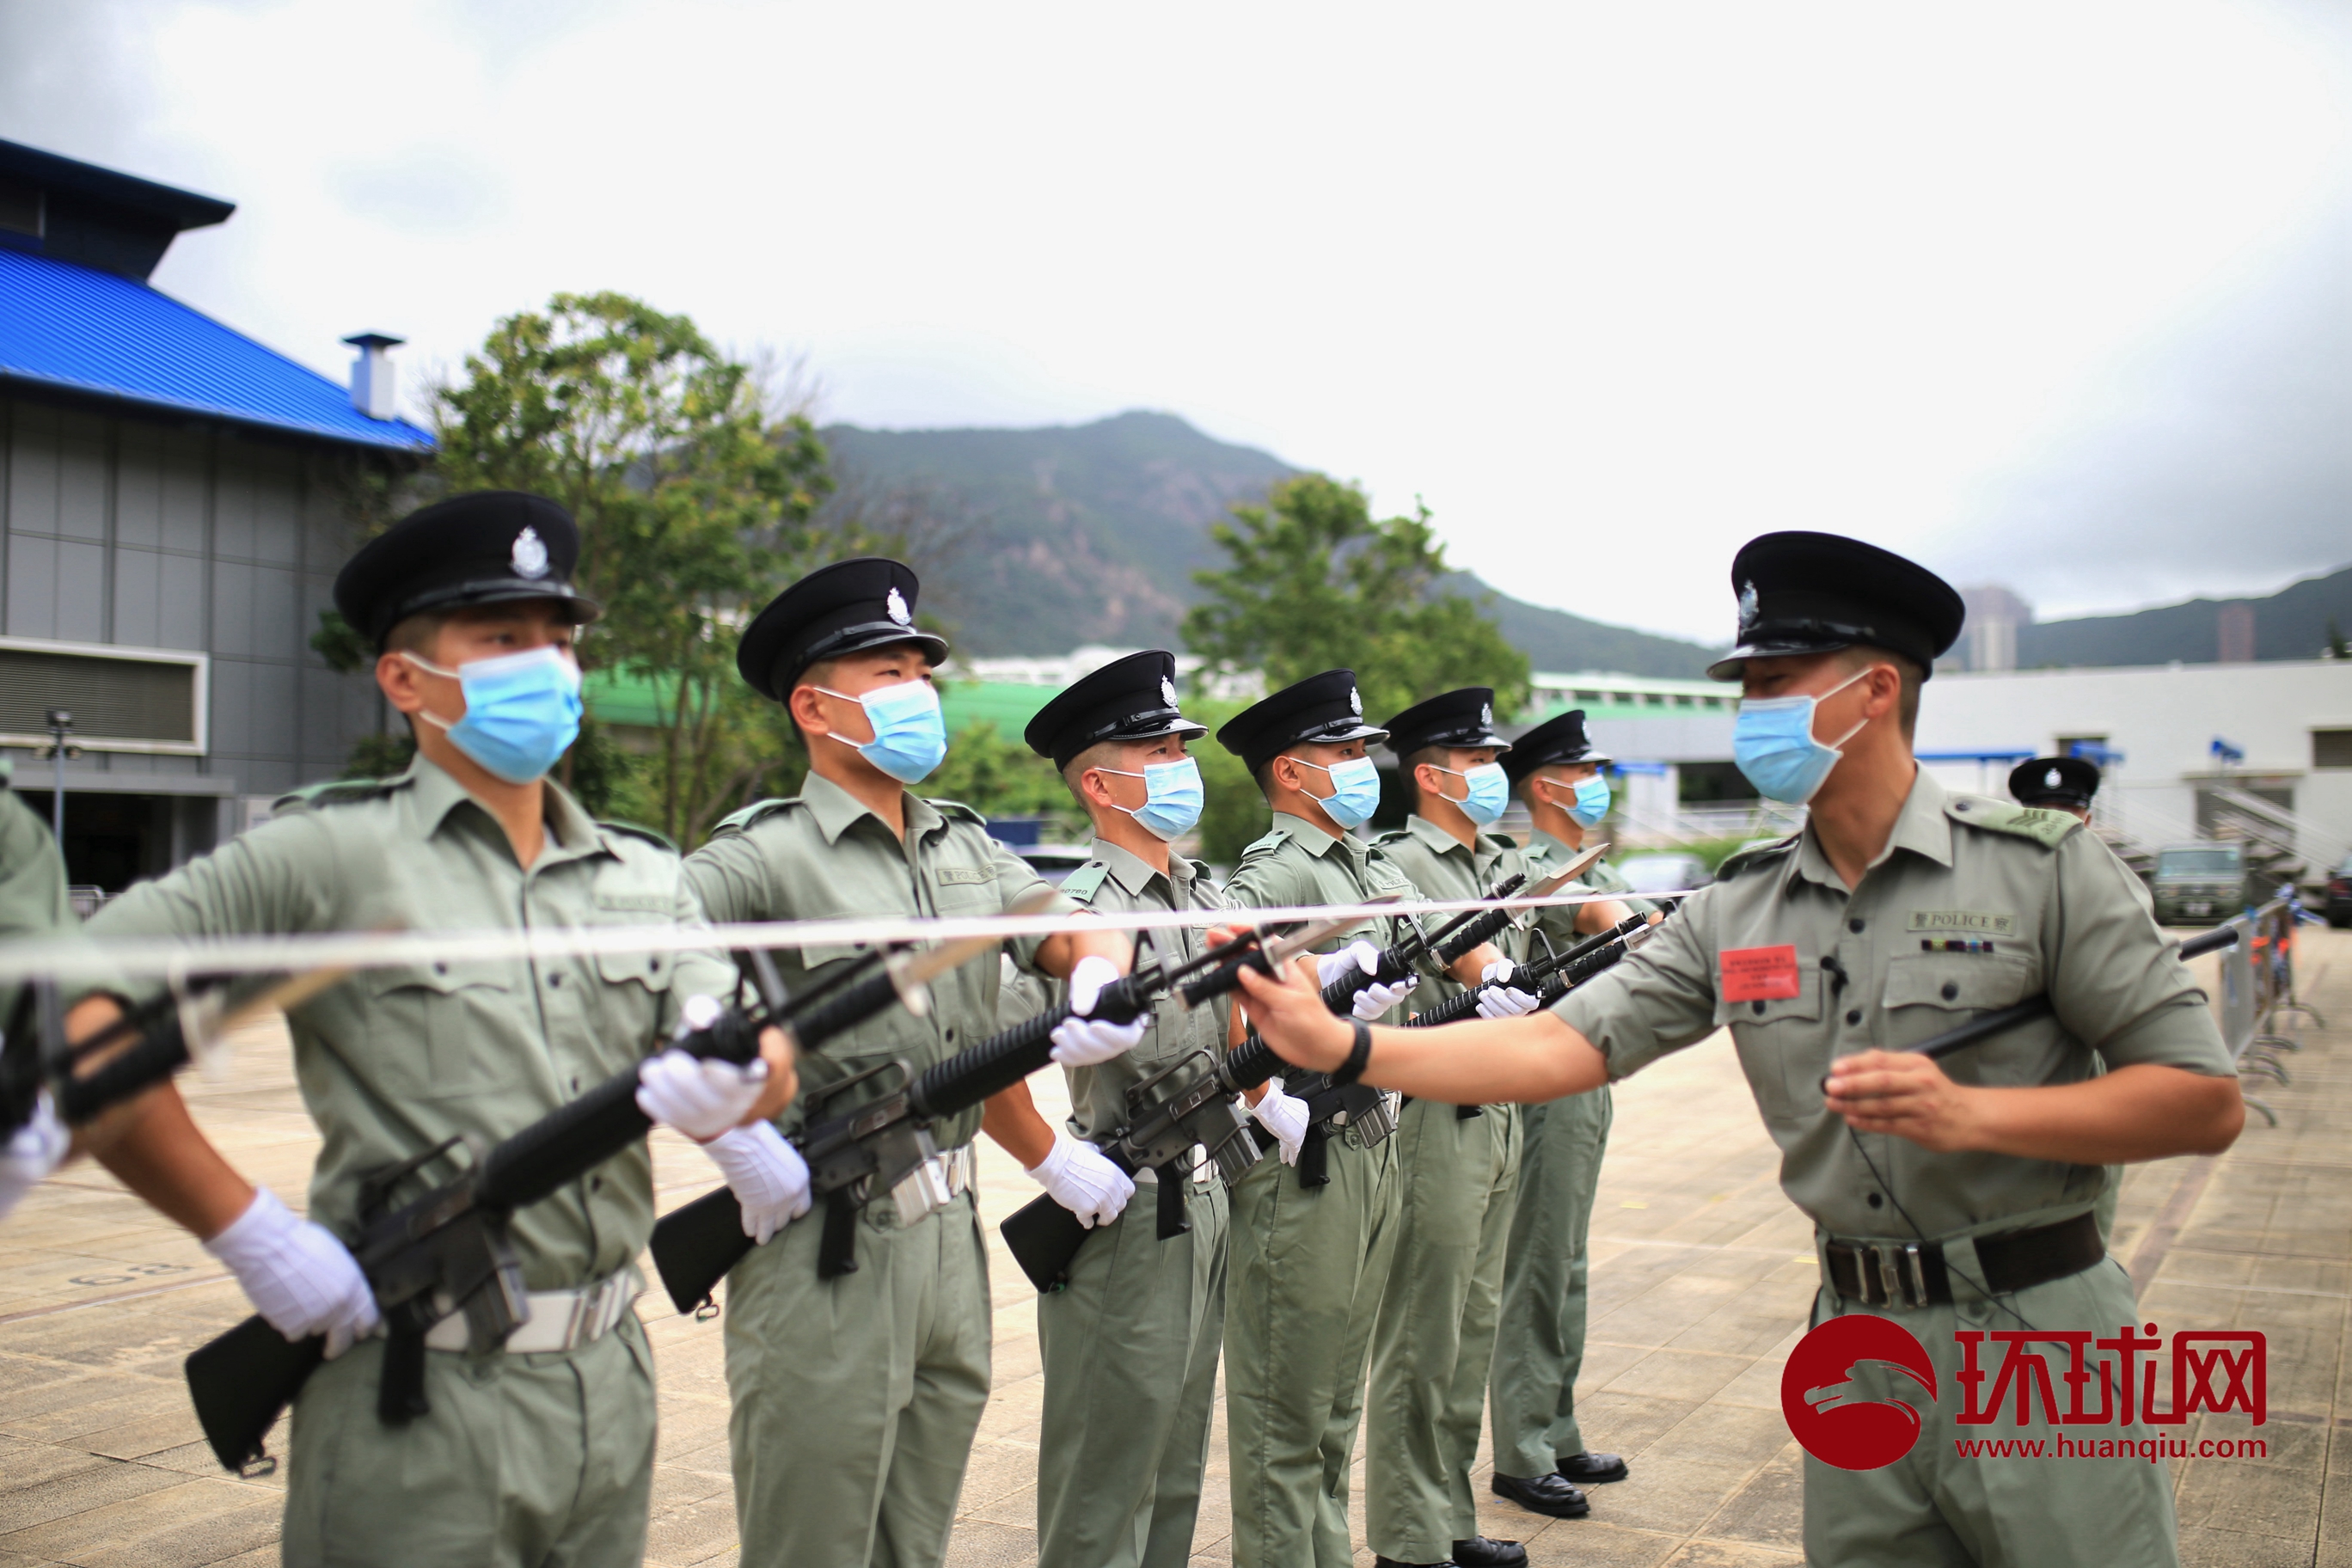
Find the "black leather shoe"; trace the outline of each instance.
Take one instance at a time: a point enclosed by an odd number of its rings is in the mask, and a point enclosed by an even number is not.
[[[1559,1474],[1570,1482],[1582,1487],[1621,1481],[1628,1479],[1629,1469],[1626,1461],[1618,1455],[1587,1452],[1580,1454],[1558,1457]]]
[[[1376,1568],[1456,1568],[1456,1564],[1450,1561],[1434,1564],[1414,1564],[1407,1563],[1383,1556],[1376,1555],[1375,1563]]]
[[[1452,1557],[1459,1568],[1524,1568],[1528,1562],[1528,1552],[1517,1541],[1496,1540],[1480,1536],[1465,1541],[1456,1541],[1452,1543]]]
[[[1491,1478],[1492,1492],[1532,1512],[1562,1519],[1578,1518],[1590,1514],[1590,1505],[1581,1490],[1557,1472],[1531,1479],[1514,1478],[1496,1471]]]

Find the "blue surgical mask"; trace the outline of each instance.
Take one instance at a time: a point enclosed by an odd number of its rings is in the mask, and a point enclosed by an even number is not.
[[[1581,826],[1590,827],[1598,825],[1606,816],[1612,802],[1612,790],[1605,779],[1597,773],[1577,780],[1574,788],[1574,803],[1568,807],[1571,818]]]
[[[1204,805],[1204,787],[1196,762],[1188,757],[1175,761],[1148,765],[1140,773],[1108,769],[1097,770],[1122,776],[1143,778],[1148,795],[1141,808],[1115,807],[1130,815],[1146,829],[1163,841],[1173,841],[1192,828],[1200,820]]]
[[[1843,753],[1839,749],[1867,721],[1858,722],[1835,742],[1824,743],[1813,737],[1812,729],[1817,703],[1858,681],[1869,672],[1866,668],[1821,695],[1743,700],[1734,723],[1734,760],[1743,774],[1768,798],[1791,805],[1806,803],[1818,791]]]
[[[935,770],[947,753],[947,741],[943,717],[936,689],[929,682],[919,679],[880,688],[858,697],[820,687],[814,689],[835,698],[862,704],[875,738],[859,743],[836,735],[829,737],[853,746],[876,768],[906,784],[917,784]]]
[[[443,729],[458,750],[494,775],[510,784],[524,784],[544,776],[578,736],[582,711],[580,670],[565,652],[548,645],[521,652],[467,661],[453,670],[445,668],[404,650],[403,657],[429,673],[459,679],[467,706],[465,714],[454,722],[420,709],[418,716]]]
[[[1296,757],[1291,760],[1326,773],[1334,786],[1331,796],[1317,797],[1318,805],[1342,830],[1352,829],[1370,820],[1377,808],[1381,795],[1377,766],[1369,757],[1349,758],[1328,769]]]
[[[1466,797],[1455,803],[1475,826],[1483,826],[1492,824],[1503,816],[1508,805],[1509,785],[1507,774],[1498,763],[1479,765],[1465,772],[1438,768],[1433,771],[1464,778],[1468,786]]]

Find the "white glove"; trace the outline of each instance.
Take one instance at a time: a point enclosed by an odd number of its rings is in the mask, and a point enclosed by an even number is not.
[[[1398,981],[1388,984],[1374,984],[1357,993],[1351,1005],[1352,1016],[1360,1021],[1370,1022],[1379,1019],[1413,992],[1418,984],[1418,977],[1410,974]]]
[[[772,1123],[763,1121],[730,1129],[702,1146],[725,1176],[740,1206],[743,1233],[758,1245],[765,1245],[783,1226],[811,1211],[810,1173],[800,1152],[783,1138]]]
[[[45,1089],[37,1094],[30,1119],[11,1136],[4,1151],[0,1151],[0,1216],[5,1216],[25,1194],[61,1163],[70,1149],[70,1132],[57,1116],[48,1092]]]
[[[1308,1112],[1306,1100],[1287,1093],[1278,1077],[1268,1080],[1264,1097],[1251,1109],[1253,1116],[1277,1139],[1279,1156],[1285,1164],[1296,1165],[1307,1127]]]
[[[1501,959],[1487,965],[1482,973],[1482,991],[1475,1010],[1482,1018],[1501,1018],[1519,1016],[1537,1010],[1540,997],[1509,984],[1517,968],[1510,960]]]
[[[683,1050],[670,1048],[642,1063],[635,1102],[650,1120],[673,1128],[698,1142],[707,1142],[743,1121],[754,1107],[765,1085],[769,1071],[764,1058],[742,1066],[721,1060],[698,1058]]]
[[[1133,1181],[1092,1144],[1057,1129],[1054,1146],[1039,1163],[1025,1173],[1039,1183],[1055,1201],[1073,1213],[1087,1229],[1117,1219],[1136,1190]]]
[[[291,1342],[324,1334],[327,1359],[333,1359],[377,1328],[381,1318],[372,1289],[352,1256],[340,1240],[319,1225],[295,1217],[268,1188],[258,1188],[249,1207],[223,1232],[203,1244],[207,1252],[228,1266],[262,1317]]]
[[[1139,1043],[1150,1021],[1147,1014],[1124,1024],[1087,1018],[1096,1006],[1102,990],[1119,978],[1116,966],[1098,955],[1090,955],[1079,960],[1067,978],[1070,1016],[1052,1031],[1051,1058],[1059,1065],[1070,1068],[1099,1065],[1124,1054]]]
[[[1366,976],[1379,973],[1380,950],[1368,941],[1360,940],[1333,953],[1318,955],[1318,986],[1326,987],[1348,974],[1351,966]],[[1409,974],[1398,982],[1367,986],[1355,994],[1350,1010],[1357,1019],[1370,1022],[1385,1015],[1415,988],[1419,978]]]

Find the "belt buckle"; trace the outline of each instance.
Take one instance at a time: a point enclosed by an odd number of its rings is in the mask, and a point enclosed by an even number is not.
[[[1894,1244],[1866,1243],[1854,1249],[1864,1305],[1925,1307],[1930,1302],[1924,1269],[1924,1252],[1918,1242]]]
[[[947,1159],[936,1154],[919,1163],[890,1190],[899,1226],[910,1227],[945,1205],[956,1194],[950,1184],[949,1165]]]

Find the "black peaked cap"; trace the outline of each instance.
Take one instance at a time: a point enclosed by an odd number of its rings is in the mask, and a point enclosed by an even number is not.
[[[1614,760],[1593,746],[1585,731],[1585,711],[1578,708],[1549,719],[1522,733],[1501,761],[1514,787],[1545,766],[1559,764],[1605,764]]]
[[[1287,747],[1298,743],[1335,743],[1360,739],[1370,742],[1384,739],[1388,731],[1366,722],[1353,670],[1335,669],[1307,678],[1264,699],[1231,720],[1216,732],[1219,742],[1240,757],[1253,773]]]
[[[1401,757],[1429,747],[1470,748],[1491,746],[1507,750],[1510,744],[1494,728],[1493,689],[1475,687],[1443,693],[1405,710],[1386,721],[1388,749]]]
[[[504,601],[545,599],[563,602],[575,623],[594,619],[600,606],[571,584],[581,546],[578,527],[566,510],[551,500],[525,492],[501,490],[462,493],[410,513],[362,547],[340,571],[332,589],[336,608],[352,626],[378,649],[398,622],[416,614]]]
[[[1751,540],[1735,557],[1730,578],[1740,606],[1737,646],[1707,670],[1715,679],[1738,679],[1746,658],[1820,653],[1864,644],[1899,655],[1919,665],[1923,679],[1932,673],[1933,662],[1957,640],[1966,615],[1961,596],[1944,580],[1912,561],[1862,541],[1820,532],[1782,531]]]
[[[1027,724],[1024,738],[1031,749],[1062,768],[1087,748],[1107,741],[1149,740],[1177,733],[1191,738],[1207,734],[1207,727],[1184,718],[1179,710],[1175,688],[1176,657],[1165,650],[1147,650],[1120,658],[1086,675],[1052,699]]]
[[[859,557],[830,564],[806,575],[782,591],[752,620],[738,645],[737,665],[742,679],[756,691],[774,700],[785,701],[799,675],[814,663],[899,642],[916,642],[933,666],[944,661],[949,650],[944,638],[915,627],[914,614],[920,585],[910,566],[884,557]]]
[[[2009,775],[2008,787],[2013,798],[2027,805],[2088,806],[2103,778],[2099,768],[2085,758],[2071,756],[2038,757],[2017,766]]]

